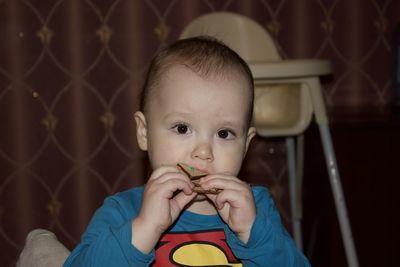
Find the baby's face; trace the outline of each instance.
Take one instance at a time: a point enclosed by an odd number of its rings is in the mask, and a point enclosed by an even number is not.
[[[230,75],[226,77],[210,78],[203,78],[186,67],[180,66],[175,66],[164,74],[159,87],[152,94],[148,104],[148,111],[146,115],[146,134],[147,138],[146,146],[141,148],[148,150],[150,161],[154,169],[164,165],[174,165],[179,162],[188,164],[208,173],[225,173],[236,176],[239,171],[249,143],[255,132],[254,128],[247,129],[247,114],[249,102],[249,95],[246,80],[238,75]]]

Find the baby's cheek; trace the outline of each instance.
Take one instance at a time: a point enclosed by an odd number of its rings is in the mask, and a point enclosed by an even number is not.
[[[237,176],[240,170],[242,164],[243,158],[240,154],[229,154],[224,156],[224,160],[221,161],[218,165],[220,166],[220,170],[224,170],[218,172],[227,173],[230,175]]]

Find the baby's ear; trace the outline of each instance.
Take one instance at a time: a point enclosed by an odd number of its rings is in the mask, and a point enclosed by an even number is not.
[[[252,139],[256,134],[256,128],[254,127],[250,127],[248,130],[247,134],[246,145],[246,151],[245,149],[246,153],[249,147],[249,145]]]
[[[148,147],[147,142],[147,125],[145,115],[140,111],[136,111],[138,112],[135,112],[134,116],[136,123],[136,132],[138,144],[140,148],[141,149],[146,152]]]

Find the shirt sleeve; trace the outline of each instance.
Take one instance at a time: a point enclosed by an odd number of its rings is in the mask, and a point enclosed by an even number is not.
[[[154,259],[154,251],[149,254],[144,254],[131,244],[132,229],[131,228],[131,221],[137,214],[128,201],[136,201],[133,199],[125,199],[125,204],[122,197],[111,197],[106,199],[102,207],[97,210],[83,235],[80,243],[72,252],[64,264],[64,267],[83,266],[106,266],[108,267],[119,266],[123,267],[128,266],[149,266]]]
[[[310,263],[300,250],[296,246],[293,240],[282,225],[279,213],[275,205],[266,188],[260,187],[254,187],[253,192],[257,209],[257,215],[250,234],[249,241],[245,245],[230,229],[226,229],[227,242],[232,249],[236,257],[242,260],[244,266],[249,267],[257,266],[260,267],[278,266],[285,267],[309,267]]]

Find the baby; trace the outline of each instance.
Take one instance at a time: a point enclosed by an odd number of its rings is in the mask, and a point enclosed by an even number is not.
[[[94,215],[80,243],[71,254],[64,266],[295,266],[309,266],[307,259],[297,248],[283,227],[277,210],[267,190],[257,186],[252,187],[237,177],[250,142],[256,132],[251,125],[254,92],[253,79],[247,64],[233,51],[221,42],[210,37],[198,37],[178,41],[157,54],[150,66],[142,94],[141,109],[134,114],[137,127],[137,139],[140,149],[147,151],[153,172],[144,186],[131,189],[107,198],[102,206]],[[193,171],[201,174],[194,184],[190,177],[187,166]]]

